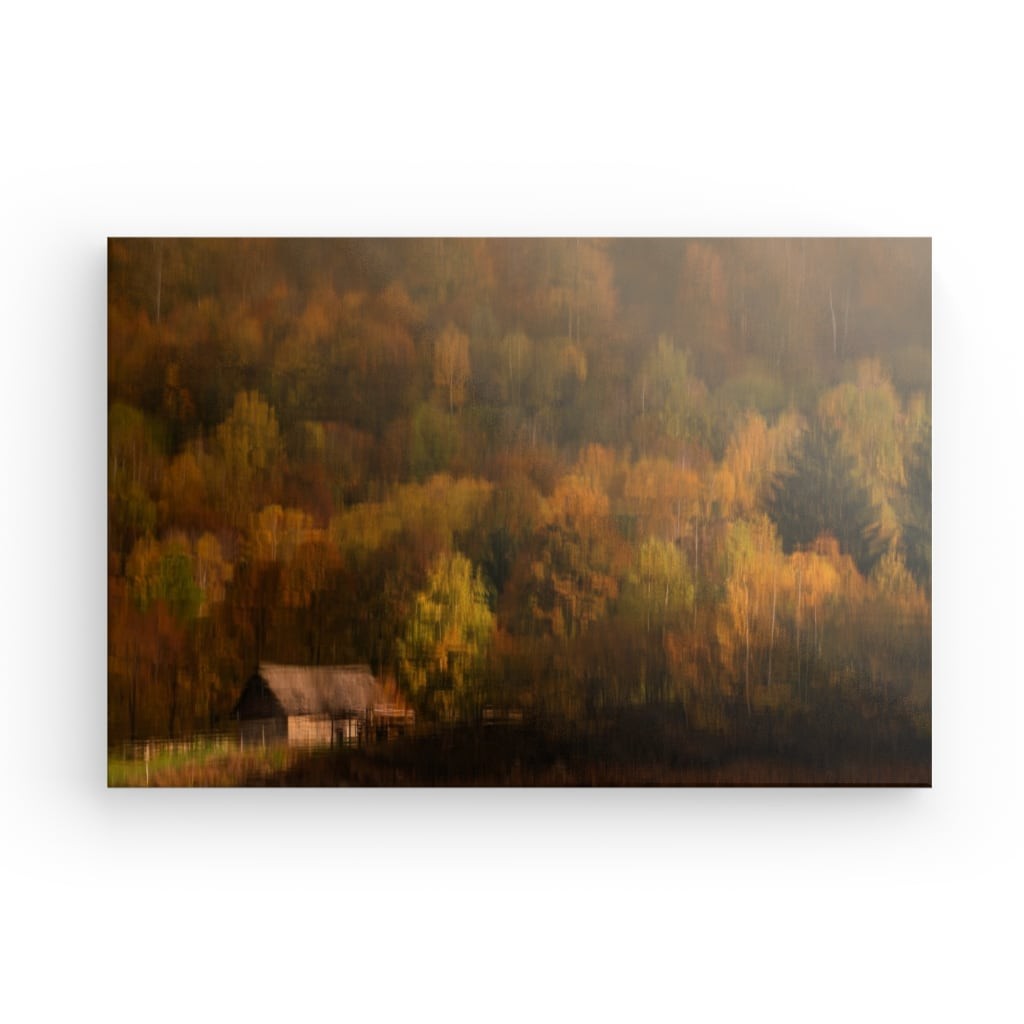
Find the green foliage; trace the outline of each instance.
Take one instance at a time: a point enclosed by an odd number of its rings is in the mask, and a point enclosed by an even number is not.
[[[412,420],[409,447],[409,467],[413,478],[422,481],[434,474],[444,471],[449,465],[456,451],[457,433],[450,416],[441,411],[436,405],[424,402],[417,407]]]
[[[217,431],[218,450],[223,462],[223,471],[229,487],[242,489],[251,486],[254,481],[266,479],[275,467],[283,449],[276,416],[269,404],[256,392],[242,392],[236,396],[231,413]]]
[[[899,526],[894,508],[905,485],[905,460],[913,435],[913,427],[893,386],[877,360],[865,360],[857,365],[854,378],[823,394],[820,403],[820,418],[835,431],[841,448],[853,461],[856,480],[866,489],[878,511],[879,536],[889,541],[898,535]]]
[[[844,453],[837,432],[826,425],[818,425],[807,432],[793,459],[793,465],[776,483],[770,502],[770,512],[777,525],[786,552],[809,545],[823,534],[830,534],[838,540],[843,551],[851,555],[862,573],[869,572],[881,554],[881,546],[878,541],[878,510],[866,488],[856,480],[854,458]]]
[[[400,674],[411,697],[422,707],[447,720],[464,715],[479,703],[484,668],[495,625],[486,586],[481,575],[462,554],[443,555],[431,570],[426,588],[417,595],[398,650]]]
[[[162,447],[158,439],[159,431],[140,410],[122,403],[113,403],[108,416],[108,477],[109,525],[112,550],[125,557],[138,539],[154,532],[157,521],[157,506],[153,496],[158,485],[163,466]]]
[[[108,787],[184,787],[239,786],[274,777],[290,767],[302,754],[294,748],[272,744],[243,744],[233,737],[203,736],[182,743],[158,743],[134,746],[129,750],[112,750],[108,752]]]
[[[120,402],[113,402],[108,414],[108,438],[109,466],[112,482],[117,484],[124,476],[136,482],[151,477],[153,464],[161,452],[160,429],[141,410]]]
[[[192,561],[187,551],[177,547],[173,547],[161,557],[158,567],[156,586],[156,596],[165,601],[173,613],[182,621],[192,621],[197,616],[202,598],[202,591],[194,579]]]
[[[144,612],[157,601],[162,601],[180,622],[191,622],[197,617],[202,599],[202,591],[195,578],[192,558],[186,540],[173,536],[163,544],[150,540],[139,541],[128,562],[128,570],[132,583],[132,593],[138,608]]]
[[[722,415],[733,417],[752,409],[766,416],[776,415],[786,408],[789,398],[783,381],[779,375],[760,368],[755,365],[745,371],[727,379],[715,392],[714,401]]]
[[[109,495],[109,517],[112,549],[123,553],[134,540],[153,533],[157,522],[157,505],[142,486],[136,483],[128,483],[121,486]]]
[[[621,601],[621,608],[629,616],[641,622],[648,632],[671,625],[681,626],[682,617],[692,609],[694,594],[692,575],[682,551],[678,545],[655,538],[649,538],[640,545],[626,582]]]
[[[662,336],[642,366],[633,387],[633,405],[637,412],[637,428],[640,433],[640,443],[645,448],[659,435],[674,440],[691,440],[706,441],[708,437],[708,407],[707,390],[701,381],[691,374],[688,354],[678,349],[668,337]]]
[[[931,593],[932,482],[931,431],[930,422],[925,427],[923,437],[914,447],[908,461],[906,486],[900,501],[903,518],[903,546],[907,566],[927,593]]]

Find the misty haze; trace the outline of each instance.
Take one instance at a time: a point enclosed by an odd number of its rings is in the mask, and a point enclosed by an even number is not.
[[[110,239],[108,252],[109,618],[108,779],[109,785],[931,785],[931,243],[926,239],[444,239]]]

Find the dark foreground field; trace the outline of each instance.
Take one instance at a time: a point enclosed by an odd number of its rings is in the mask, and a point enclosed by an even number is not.
[[[424,727],[411,735],[372,744],[321,751],[304,751],[278,746],[240,751],[227,746],[197,747],[195,753],[143,764],[110,759],[107,767],[110,786],[274,786],[297,787],[378,786],[858,786],[931,786],[931,740],[923,724],[897,712],[866,719],[839,705],[832,713],[781,721],[769,714],[737,717],[717,731],[693,729],[677,708],[660,708],[626,711],[584,721],[536,720],[513,724],[483,724]]]
[[[680,715],[660,710],[631,713],[580,723],[531,722],[519,725],[469,726],[440,729],[365,748],[338,750],[300,758],[284,772],[254,780],[257,784],[296,786],[629,786],[886,785],[931,786],[931,746],[929,737],[917,735],[909,721],[850,725],[841,721],[794,723],[781,735],[776,720],[755,717],[721,734],[689,730]]]

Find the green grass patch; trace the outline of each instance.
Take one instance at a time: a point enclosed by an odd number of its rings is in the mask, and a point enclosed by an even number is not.
[[[149,757],[125,757],[123,753],[115,750],[108,753],[107,787],[192,787],[235,786],[264,783],[275,775],[286,771],[294,765],[298,752],[281,744],[242,747],[233,739],[212,739],[179,744],[159,744],[152,747]]]

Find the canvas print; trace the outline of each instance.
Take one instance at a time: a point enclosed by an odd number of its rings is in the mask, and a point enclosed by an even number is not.
[[[113,238],[108,240],[108,785],[113,786],[928,786],[931,782],[931,240],[852,238]]]

